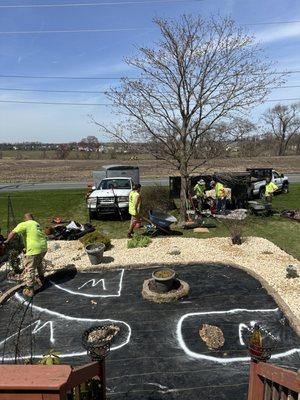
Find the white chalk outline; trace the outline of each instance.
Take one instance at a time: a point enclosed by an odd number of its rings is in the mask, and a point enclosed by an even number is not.
[[[117,294],[112,295],[112,294],[103,295],[99,295],[89,294],[84,293],[65,288],[62,286],[58,284],[56,284],[52,281],[50,281],[52,285],[59,289],[69,293],[73,295],[81,296],[91,298],[101,298],[116,297],[120,297],[121,295],[123,279],[125,269],[122,269],[121,272],[119,284],[119,288]],[[95,279],[91,279],[84,284],[80,287],[78,289],[82,288],[85,285],[89,282],[92,282],[93,287],[97,285],[100,281],[104,279],[105,278],[100,278],[97,283]],[[103,289],[106,290],[105,285],[103,282]]]
[[[54,336],[53,321],[48,321],[41,325],[42,321],[39,319],[38,319],[20,330],[20,331],[13,334],[2,341],[0,342],[0,346],[7,342],[12,338],[18,335],[18,334],[31,327],[34,326],[34,327],[31,333],[34,334],[41,330],[47,325],[49,324],[50,328],[50,342],[53,344],[55,341]]]
[[[242,312],[255,313],[261,313],[276,312],[280,309],[276,308],[277,309],[259,309],[255,310],[245,309],[233,309],[225,311],[219,311],[201,312],[189,313],[182,316],[179,320],[177,324],[176,331],[176,335],[180,346],[187,355],[193,358],[198,359],[202,359],[218,363],[225,364],[236,362],[249,361],[251,357],[241,357],[223,358],[210,356],[199,353],[194,352],[189,349],[185,343],[182,334],[182,324],[185,319],[189,317],[201,315],[209,315],[218,314],[216,315],[225,314],[234,314]],[[271,358],[275,359],[291,355],[296,353],[300,353],[300,349],[295,348],[285,352],[272,355]]]
[[[116,345],[111,347],[112,351],[116,350],[128,344],[130,341],[132,331],[130,325],[123,321],[110,319],[92,319],[72,317],[44,308],[32,304],[31,307],[36,310],[56,317],[70,321],[85,322],[90,322],[101,323],[105,322],[114,323],[119,323],[125,325],[128,329],[128,334],[125,341],[117,346]],[[67,358],[83,356],[87,356],[87,350],[82,352],[76,352],[70,353],[60,354],[60,358]],[[21,302],[26,306],[29,304],[18,292],[14,296],[17,300]],[[12,357],[3,358],[4,361],[12,361],[16,358]],[[42,359],[43,355],[36,355],[31,358]],[[18,359],[26,359],[29,357],[23,356]]]
[[[79,287],[78,286],[78,290],[82,289],[84,286],[91,282],[92,283],[92,287],[96,287],[100,282],[102,282],[102,286],[103,290],[105,290],[106,292],[107,288],[106,290],[105,280],[106,279],[102,278],[96,281],[96,278],[95,280],[94,278],[89,280]]]

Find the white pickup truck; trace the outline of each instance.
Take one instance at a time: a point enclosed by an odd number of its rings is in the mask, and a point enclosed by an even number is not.
[[[93,219],[101,214],[125,213],[128,211],[129,201],[129,195],[133,187],[134,183],[131,178],[119,177],[114,177],[112,178],[106,178],[102,180],[98,186],[90,195],[87,200],[87,206],[89,211],[90,219]]]
[[[94,219],[102,214],[118,214],[122,219],[122,214],[126,214],[128,212],[129,202],[129,195],[134,185],[139,183],[140,178],[139,173],[139,169],[137,166],[123,165],[108,165],[104,166],[103,165],[101,170],[93,172],[93,178],[94,184],[92,191],[87,199],[87,205],[89,212],[90,219]]]
[[[251,197],[258,197],[263,198],[265,193],[266,177],[270,176],[272,181],[278,186],[279,192],[288,193],[289,189],[289,182],[288,177],[283,174],[279,174],[278,172],[273,169],[267,168],[248,168],[247,170],[250,174],[252,183],[251,184]]]

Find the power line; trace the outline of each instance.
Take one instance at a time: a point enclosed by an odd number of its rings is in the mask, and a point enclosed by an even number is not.
[[[110,106],[113,104],[105,103],[83,103],[63,102],[44,102],[38,101],[8,100],[0,100],[0,103],[7,103],[26,104],[47,105],[55,105],[82,106]],[[264,101],[264,103],[267,102],[271,102],[292,101],[300,101],[300,98],[284,98],[282,99],[269,99]]]
[[[103,91],[96,91],[76,90],[62,90],[34,89],[30,89],[12,88],[0,88],[0,91],[11,91],[30,92],[36,92],[55,93],[70,93],[89,94],[103,94],[107,92]]]
[[[51,105],[60,105],[79,106],[109,106],[112,104],[98,103],[82,103],[62,102],[49,102],[31,101],[11,100],[0,100],[0,103],[8,103],[27,104],[32,104]]]
[[[15,8],[13,9],[20,8],[54,8],[89,7],[107,6],[124,5],[131,5],[150,4],[167,3],[192,2],[199,2],[204,0],[140,0],[136,1],[126,1],[122,2],[118,1],[112,2],[90,3],[73,3],[51,4],[40,4],[18,5],[0,5],[0,8],[10,9]]]
[[[119,32],[140,31],[151,30],[151,31],[155,29],[156,28],[117,28],[113,29],[85,29],[63,30],[43,30],[21,31],[0,31],[0,35],[11,35],[9,34],[15,35],[15,34],[19,35],[42,34],[48,34],[69,33],[100,33]]]
[[[299,101],[300,99],[300,98],[284,98],[282,99],[271,99],[264,101],[267,102],[273,102],[288,101]]]
[[[122,78],[123,77],[82,77],[62,76],[43,76],[23,75],[2,75],[1,73],[0,78],[21,78],[28,79],[26,78],[33,79],[57,79],[76,80],[118,80]],[[140,79],[137,77],[130,77],[126,79]]]
[[[247,26],[252,25],[270,25],[285,24],[289,24],[300,23],[300,20],[294,20],[290,21],[272,21],[258,22],[248,23],[242,24]]]
[[[100,91],[76,90],[72,90],[44,89],[33,89],[13,88],[4,88],[0,87],[0,91],[12,91],[27,92],[31,92],[52,93],[64,93],[93,94],[104,94],[107,92],[105,91]],[[288,88],[300,88],[300,85],[289,85],[287,86],[271,87],[272,90]]]
[[[144,77],[111,77],[90,77],[80,76],[82,77],[74,76],[53,76],[31,75],[8,75],[0,74],[0,78],[11,78],[32,79],[56,79],[77,80],[119,80],[123,78],[130,79],[130,80],[141,79],[148,79],[150,78]],[[300,73],[300,70],[292,70],[288,71],[279,71],[271,72],[270,75],[275,74],[273,75],[280,74],[296,74]]]
[[[119,32],[142,31],[155,31],[155,28],[109,28],[105,29],[101,28],[89,29],[74,29],[66,30],[68,29],[54,30],[41,30],[19,31],[0,31],[0,35],[20,35],[43,34],[48,34],[81,33],[100,33]],[[252,23],[244,24],[247,25],[254,25],[277,24],[287,24],[300,23],[300,19],[299,21],[274,22],[268,22]]]

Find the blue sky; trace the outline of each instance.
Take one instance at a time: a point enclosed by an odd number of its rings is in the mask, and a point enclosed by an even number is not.
[[[150,44],[158,38],[158,32],[153,28],[152,18],[156,16],[176,17],[184,13],[199,14],[204,17],[216,13],[232,17],[240,24],[245,26],[249,33],[254,33],[262,44],[266,54],[275,63],[278,70],[300,70],[300,23],[271,25],[250,25],[254,23],[300,20],[300,0],[217,0],[160,2],[144,3],[140,0],[132,0],[133,5],[129,0],[0,0],[0,75],[11,75],[116,77],[134,75],[134,71],[129,70],[124,61],[124,57],[134,54],[135,46]],[[59,142],[76,141],[88,135],[98,135],[97,128],[89,122],[88,114],[93,114],[96,119],[102,122],[108,122],[113,120],[108,108],[99,106],[62,106],[4,103],[0,103],[0,142],[28,141]],[[0,88],[103,91],[116,81],[108,80],[81,80],[0,78]],[[7,91],[0,90],[0,100],[5,101],[10,100],[56,102],[108,103],[103,94],[52,93]],[[3,33],[15,31],[76,30],[81,29],[136,29],[115,32],[77,33],[11,34]],[[77,7],[1,8],[5,5],[57,4],[74,3],[108,3],[101,6]],[[273,91],[271,98],[300,98],[299,88],[281,88]],[[285,85],[300,85],[300,73],[291,75]],[[267,103],[252,112],[257,120],[262,111],[275,103]]]

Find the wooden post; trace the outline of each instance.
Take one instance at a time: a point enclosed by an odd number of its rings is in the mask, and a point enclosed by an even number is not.
[[[257,375],[258,363],[251,361],[250,368],[249,388],[248,389],[248,400],[263,400],[264,396],[264,384],[262,380],[258,374]]]
[[[99,375],[101,379],[101,400],[106,400],[106,373],[105,358],[102,358],[104,359],[100,362],[99,363],[99,371],[100,375]]]

